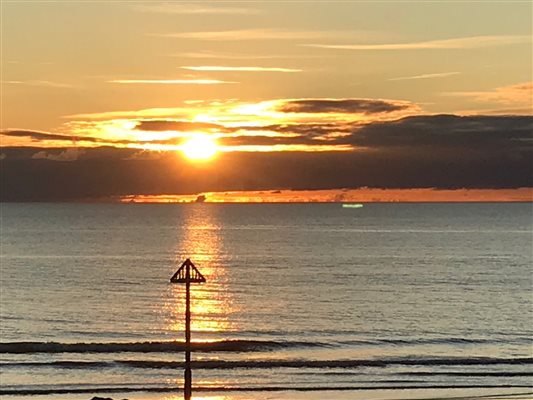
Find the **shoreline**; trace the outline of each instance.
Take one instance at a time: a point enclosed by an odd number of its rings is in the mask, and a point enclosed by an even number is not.
[[[305,388],[229,388],[225,389],[213,387],[193,388],[193,398],[205,400],[261,400],[266,399],[293,400],[314,400],[325,399],[348,400],[457,400],[491,399],[496,400],[519,400],[533,399],[533,385],[528,388],[521,386],[513,386],[507,387],[483,387],[411,388]],[[183,392],[181,388],[162,388],[158,391],[148,391],[141,389],[134,391],[121,391],[118,387],[117,390],[98,390],[82,389],[82,393],[26,394],[2,394],[2,400],[26,399],[41,400],[89,400],[93,398],[110,398],[116,400],[176,400],[181,398]],[[200,397],[194,396],[200,392]]]

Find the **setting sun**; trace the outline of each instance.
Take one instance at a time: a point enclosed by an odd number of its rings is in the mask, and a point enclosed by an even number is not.
[[[184,155],[188,158],[192,160],[206,160],[212,158],[217,152],[217,145],[214,139],[206,135],[198,135],[191,138],[184,143],[182,147],[182,151]]]

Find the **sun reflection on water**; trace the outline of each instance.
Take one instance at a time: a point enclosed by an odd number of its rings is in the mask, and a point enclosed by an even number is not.
[[[195,336],[193,332],[212,333],[219,333],[234,328],[229,319],[230,314],[234,311],[230,296],[225,288],[228,280],[227,273],[224,263],[223,240],[217,207],[203,204],[186,206],[183,213],[184,218],[181,223],[176,251],[176,271],[186,258],[190,258],[207,280],[206,284],[191,284],[191,304],[193,341],[205,341],[217,339]],[[175,284],[169,286],[164,306],[166,329],[172,332],[184,332],[185,292],[185,285]]]
[[[229,400],[233,397],[216,395],[208,396],[197,396],[193,394],[192,399],[195,400]],[[183,396],[178,395],[174,395],[172,396],[168,396],[163,398],[163,400],[183,400]]]

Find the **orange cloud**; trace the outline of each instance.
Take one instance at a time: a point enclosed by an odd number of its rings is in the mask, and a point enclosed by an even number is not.
[[[272,29],[245,29],[241,30],[211,31],[184,32],[163,34],[154,34],[154,36],[201,40],[214,41],[238,41],[261,40],[276,40],[299,39],[306,39],[317,38],[327,36],[331,36],[333,32],[309,31],[286,30]]]
[[[457,96],[469,98],[477,102],[495,103],[507,106],[521,106],[526,107],[533,111],[533,82],[524,82],[485,91],[471,91],[449,92],[443,93],[443,95],[452,96]]]
[[[208,71],[231,72],[281,72],[288,73],[301,72],[304,70],[298,69],[285,68],[275,67],[249,67],[251,66],[243,67],[215,66],[181,66],[182,69],[197,71]]]
[[[526,35],[505,35],[495,36],[477,36],[439,40],[435,40],[406,43],[365,44],[355,44],[351,45],[339,44],[307,44],[303,46],[327,49],[356,50],[417,50],[440,49],[466,49],[490,47],[531,42],[531,37]]]
[[[155,13],[178,14],[201,15],[209,14],[222,15],[237,15],[241,14],[243,15],[258,14],[262,12],[260,9],[254,8],[248,8],[226,7],[225,6],[219,7],[213,6],[209,4],[205,4],[183,3],[179,2],[174,4],[152,4],[140,5],[135,7],[138,11]]]
[[[116,80],[111,80],[107,83],[132,84],[160,84],[173,85],[177,84],[184,85],[204,85],[227,84],[233,84],[238,82],[227,81],[211,79],[125,79],[121,80],[120,79]]]
[[[452,76],[460,74],[460,72],[446,72],[442,73],[429,73],[411,76],[399,77],[387,79],[390,81],[414,80],[423,79],[427,79],[440,78]]]

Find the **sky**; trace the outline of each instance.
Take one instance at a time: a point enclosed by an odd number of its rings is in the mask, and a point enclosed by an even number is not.
[[[508,190],[533,187],[532,140],[533,118],[532,3],[528,1],[209,1],[198,2],[74,1],[3,1],[1,11],[1,199],[11,201],[65,201],[125,196],[192,195],[204,192],[301,190],[384,189],[487,190]]]

